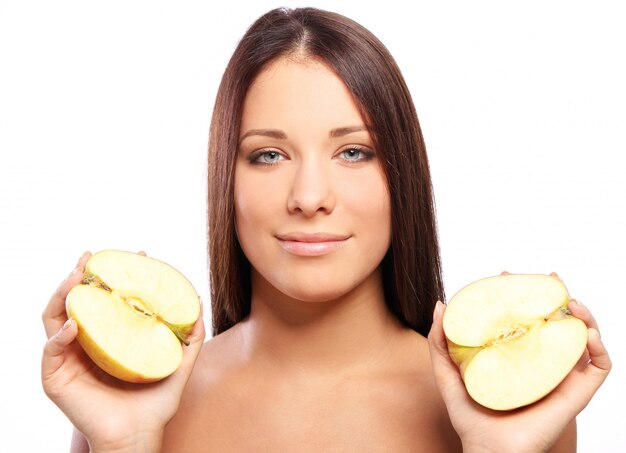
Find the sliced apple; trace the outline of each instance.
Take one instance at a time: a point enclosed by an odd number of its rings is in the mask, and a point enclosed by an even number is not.
[[[559,279],[551,276],[523,274],[509,274],[479,280],[461,289],[449,302],[443,316],[443,328],[448,341],[448,348],[451,358],[459,367],[468,392],[474,400],[485,407],[497,410],[510,410],[533,403],[551,392],[573,368],[585,350],[587,338],[587,328],[583,321],[572,316],[567,307],[570,299],[567,289]]]
[[[133,253],[116,250],[107,250],[94,254],[87,262],[82,283],[71,290],[66,299],[67,316],[74,318],[78,326],[78,341],[89,356],[98,366],[111,375],[124,381],[142,383],[157,381],[173,373],[179,366],[182,359],[182,342],[188,343],[186,338],[200,314],[199,297],[190,282],[176,269],[156,259]]]

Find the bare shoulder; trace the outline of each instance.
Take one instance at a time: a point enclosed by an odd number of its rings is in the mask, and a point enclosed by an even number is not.
[[[237,375],[240,374],[237,363],[237,356],[241,349],[238,345],[239,341],[236,326],[231,329],[206,341],[203,345],[199,356],[183,393],[178,411],[166,428],[163,451],[205,451],[204,434],[209,434],[208,427],[215,428],[217,424],[222,423],[224,401],[228,399],[227,392],[237,388]]]
[[[398,365],[399,375],[404,380],[403,384],[395,387],[395,391],[400,393],[412,411],[410,419],[415,425],[414,430],[422,440],[427,439],[428,444],[440,446],[440,450],[434,448],[428,451],[445,451],[450,452],[461,451],[461,443],[451,424],[446,407],[436,383],[432,369],[427,339],[415,331],[407,329],[398,350]]]
[[[236,375],[241,375],[244,361],[241,356],[244,349],[243,339],[239,332],[239,325],[235,325],[230,329],[206,341],[203,345],[195,366],[191,375],[183,396],[183,403],[189,403],[201,395],[206,398],[215,390],[220,390],[220,386],[229,382],[236,383]]]
[[[273,451],[281,448],[293,451],[296,445],[308,445],[308,451],[343,451],[356,448],[359,442],[372,451],[415,451],[417,445],[428,446],[428,452],[448,452],[461,451],[460,443],[450,423],[447,412],[434,380],[426,339],[414,331],[407,330],[395,344],[389,360],[373,371],[338,378],[331,386],[308,382],[294,382],[277,378],[275,374],[244,355],[246,348],[236,326],[206,342],[184,393],[179,410],[168,426],[165,435],[164,451]],[[319,449],[308,443],[313,440],[319,444]],[[311,437],[312,426],[316,434]]]
[[[243,349],[242,338],[239,334],[238,324],[234,327],[206,341],[203,345],[196,364],[190,378],[190,386],[199,385],[204,388],[208,384],[215,381],[217,379],[225,377],[224,373],[232,371],[235,366],[241,362],[240,356]]]

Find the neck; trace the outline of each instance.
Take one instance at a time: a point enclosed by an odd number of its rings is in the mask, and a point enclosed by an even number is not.
[[[378,365],[390,354],[392,342],[404,329],[387,307],[385,301],[381,273],[378,269],[364,282],[353,290],[336,299],[320,302],[300,301],[279,292],[253,270],[252,275],[252,295],[250,315],[240,324],[249,357],[261,358],[284,370],[324,373],[357,368],[370,365]]]

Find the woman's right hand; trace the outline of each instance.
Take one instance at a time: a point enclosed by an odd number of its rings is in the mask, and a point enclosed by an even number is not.
[[[205,331],[201,314],[189,337],[190,346],[183,346],[184,353],[181,365],[175,373],[161,381],[149,384],[131,384],[115,379],[98,368],[84,352],[76,340],[78,327],[75,321],[66,317],[65,298],[72,287],[80,284],[86,264],[92,254],[86,252],[79,260],[75,269],[59,286],[51,298],[42,315],[44,325],[48,339],[43,352],[41,371],[43,388],[47,395],[65,414],[73,424],[87,439],[92,451],[159,451],[164,427],[177,411],[182,393],[204,341]]]

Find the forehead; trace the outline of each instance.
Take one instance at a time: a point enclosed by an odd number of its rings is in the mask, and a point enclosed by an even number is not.
[[[356,103],[346,85],[326,63],[315,59],[296,59],[283,57],[273,61],[260,72],[251,85],[244,101],[242,117],[242,130],[264,127],[288,128],[305,124],[330,129],[340,126],[362,123],[362,118]]]

